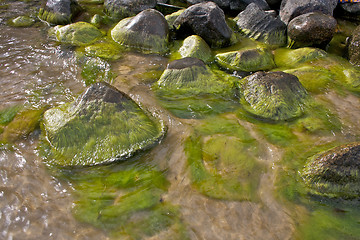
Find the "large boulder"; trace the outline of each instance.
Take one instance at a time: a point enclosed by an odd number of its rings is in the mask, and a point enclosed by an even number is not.
[[[38,17],[42,20],[55,25],[65,25],[71,23],[73,17],[77,15],[81,10],[81,8],[77,3],[75,0],[50,0],[46,1],[46,5],[39,9]]]
[[[259,6],[259,8],[263,9],[264,10],[269,10],[270,8],[267,2],[268,1],[262,0],[214,0],[213,2],[215,3],[221,8],[225,10],[237,11],[241,11],[245,9],[249,4],[254,3]],[[187,0],[186,2],[191,5],[200,3],[205,2],[207,2],[207,0]]]
[[[329,197],[339,197],[347,199],[360,198],[360,143],[353,143],[336,147],[316,155],[311,158],[305,167],[302,173],[303,178],[311,193]]]
[[[69,44],[77,46],[82,46],[89,45],[93,43],[101,37],[102,35],[101,31],[91,24],[86,22],[77,22],[72,24],[71,24],[57,28],[56,31],[56,37],[58,41],[62,43]]]
[[[224,13],[215,3],[211,2],[202,3],[196,4],[188,8],[182,13],[177,18],[174,23],[178,33],[181,36],[187,36],[195,34],[203,38],[210,46],[215,48],[229,46],[232,35],[232,31],[226,22]]]
[[[127,17],[133,16],[141,12],[146,9],[155,8],[157,1],[155,0],[105,0],[104,4],[105,10],[106,13],[113,18],[119,20],[124,18]]]
[[[303,14],[309,13],[312,12],[320,12],[324,14],[331,15],[331,17],[336,6],[337,6],[338,0],[301,0],[303,1],[295,0],[282,0],[279,14],[282,21],[286,24],[287,24],[294,18]]]
[[[360,26],[358,26],[353,32],[352,36],[350,38],[348,45],[348,55],[350,63],[356,66],[360,66]]]
[[[257,72],[243,79],[240,85],[240,94],[241,98],[240,101],[246,110],[251,113],[262,118],[274,120],[290,120],[303,114],[303,109],[308,94],[304,87],[301,84],[296,76],[282,72]]]
[[[209,62],[212,58],[212,53],[210,48],[206,42],[200,37],[196,35],[193,35],[186,38],[183,43],[179,50],[179,52],[182,58],[190,57],[195,58],[201,59],[205,62]]]
[[[139,50],[144,52],[157,53],[162,54],[168,51],[167,42],[168,44],[168,37],[169,29],[168,24],[163,15],[159,11],[152,9],[148,9],[143,11],[134,17],[127,18],[120,21],[111,31],[111,36],[114,41],[122,45]]]
[[[159,122],[150,117],[129,97],[107,83],[101,82],[92,85],[74,102],[50,109],[45,112],[43,120],[43,127],[46,137],[50,144],[51,150],[54,155],[52,164],[63,166],[87,166],[108,163],[118,159],[125,159],[140,150],[146,149],[154,145],[164,134],[164,128]]]
[[[272,53],[266,49],[256,48],[254,49],[246,49],[242,50],[216,54],[216,61],[220,66],[228,69],[234,71],[239,71],[250,72],[262,70],[269,70],[276,67],[274,62]]]
[[[332,16],[316,12],[313,12],[301,15],[291,20],[288,25],[288,37],[293,41],[296,46],[326,46],[332,39],[336,29],[337,23],[336,19]]]
[[[287,29],[286,25],[277,17],[274,17],[272,13],[263,11],[255,4],[249,4],[245,10],[238,14],[236,18],[234,19],[239,29],[244,35],[248,37],[268,44],[273,45],[281,46],[286,45],[287,39],[286,31]]]

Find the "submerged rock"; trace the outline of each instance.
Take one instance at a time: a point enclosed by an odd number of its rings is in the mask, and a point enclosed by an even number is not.
[[[192,36],[187,37],[184,41],[180,49],[179,50],[180,55],[184,58],[188,57],[197,58],[206,62],[210,61],[212,58],[212,53],[210,48],[206,42],[200,37],[196,35],[192,35]]]
[[[73,45],[78,46],[90,45],[100,38],[102,35],[101,31],[91,24],[86,22],[78,22],[71,24],[61,27],[56,30],[56,37],[59,42]]]
[[[288,26],[288,35],[291,40],[294,41],[296,46],[326,46],[330,42],[334,35],[337,24],[336,20],[332,16],[320,13],[316,13],[312,12],[312,13],[303,14],[291,20]]]
[[[337,6],[338,0],[304,0],[300,1],[296,0],[283,0],[281,4],[279,15],[282,21],[286,24],[287,24],[294,18],[303,14],[309,13],[312,12],[320,12],[324,14],[332,16],[335,8]]]
[[[276,67],[274,62],[272,53],[266,49],[256,49],[248,49],[236,51],[221,53],[216,55],[216,62],[221,66],[230,70],[237,71],[242,71],[249,72],[263,70],[269,70]]]
[[[49,110],[45,112],[44,117],[43,126],[46,137],[50,144],[54,159],[52,163],[62,166],[84,166],[102,164],[129,157],[139,150],[147,149],[159,141],[164,134],[164,128],[160,123],[155,121],[144,113],[128,96],[106,83],[102,82],[91,85],[74,103],[63,105]]]
[[[307,47],[303,47],[305,48],[300,48],[292,50],[290,49],[277,49],[275,52],[274,56],[275,64],[279,67],[296,67],[300,64],[306,62],[312,61],[318,59],[323,58],[327,56],[326,52],[320,49]]]
[[[119,20],[123,18],[133,16],[147,9],[155,8],[157,1],[155,0],[105,0],[104,5],[106,13],[115,19]]]
[[[9,25],[13,26],[14,27],[28,27],[32,26],[35,22],[35,19],[32,18],[27,16],[21,16],[14,18],[9,21]]]
[[[272,13],[263,11],[255,4],[249,4],[245,10],[238,14],[236,18],[234,19],[239,29],[245,36],[271,45],[281,46],[286,45],[287,40],[286,31],[286,26],[278,17],[274,17]]]
[[[168,37],[169,29],[168,24],[163,15],[158,11],[153,9],[149,9],[143,11],[134,17],[124,19],[119,22],[111,31],[111,36],[114,41],[122,45],[140,50],[145,52],[156,53],[162,54],[168,52],[167,42],[168,44]]]
[[[304,180],[306,184],[310,189],[311,193],[331,197],[339,197],[347,199],[360,198],[360,143],[353,143],[344,145],[333,148],[327,151],[316,155],[310,159],[308,164],[306,165],[302,174]]]
[[[226,22],[224,13],[215,3],[211,2],[202,3],[196,4],[188,8],[175,20],[174,25],[177,29],[178,34],[183,36],[187,36],[195,34],[201,37],[212,47],[216,48],[228,46],[230,42],[232,36],[232,32]]]
[[[38,17],[42,20],[55,25],[64,25],[69,24],[72,20],[72,18],[78,14],[81,10],[81,8],[75,0],[47,0],[45,7],[39,9]]]
[[[303,114],[303,109],[307,96],[307,92],[301,84],[296,76],[282,72],[257,72],[243,79],[243,80],[240,86],[241,90],[240,94],[241,98],[239,102],[243,103],[244,108],[249,112],[262,118],[274,120],[288,120],[299,116]]]
[[[184,58],[170,62],[158,81],[154,84],[153,88],[162,105],[178,117],[185,118],[200,118],[208,114],[212,114],[222,112],[227,110],[233,96],[233,82],[227,81],[227,79],[221,79],[211,71],[209,67],[204,64],[204,62],[196,58]]]

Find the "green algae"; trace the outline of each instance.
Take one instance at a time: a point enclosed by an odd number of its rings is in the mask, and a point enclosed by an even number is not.
[[[212,115],[231,110],[236,105],[234,101],[234,84],[235,78],[228,76],[217,74],[211,71],[210,68],[204,65],[197,65],[195,64],[190,67],[179,69],[166,69],[163,73],[158,81],[152,86],[162,106],[163,106],[175,115],[175,116],[183,118],[202,118],[207,115]]]
[[[182,58],[191,57],[200,59],[204,61],[205,62],[210,62],[212,59],[212,53],[210,48],[206,42],[199,36],[195,35],[194,35],[187,37],[183,42],[182,46],[180,47],[179,52]]]
[[[92,101],[84,103],[87,108],[83,109],[82,102],[79,103],[67,104],[51,109],[45,112],[43,126],[47,139],[51,145],[54,158],[49,160],[49,163],[64,166],[79,166],[100,164],[126,158],[132,155],[139,150],[149,148],[159,140],[164,134],[164,126],[159,122],[152,119],[148,116],[130,99],[125,99],[122,103],[118,104],[109,102],[104,102]]]
[[[211,118],[203,123],[200,127],[196,128],[194,134],[185,142],[185,151],[187,155],[190,172],[190,176],[193,187],[203,194],[207,196],[219,199],[236,200],[245,200],[258,201],[257,190],[261,175],[265,170],[264,166],[256,159],[259,152],[259,147],[256,141],[248,133],[236,120],[217,118]]]
[[[276,50],[275,51],[274,55],[274,59],[276,66],[281,67],[286,67],[290,68],[293,67],[297,67],[301,63],[312,61],[319,58],[323,58],[327,56],[327,53],[324,51],[316,48],[304,47],[305,48],[301,48],[293,50],[284,48],[280,48]]]
[[[35,19],[32,18],[27,16],[19,16],[17,17],[12,19],[7,23],[11,26],[16,27],[28,27],[32,26],[35,22]]]
[[[86,46],[84,50],[87,55],[95,57],[99,57],[105,59],[112,60],[116,60],[122,57],[123,51],[123,49],[119,46],[113,42],[107,41],[106,42],[102,42],[93,44],[88,46]]]
[[[240,71],[250,72],[262,70],[269,70],[276,67],[275,66],[272,53],[266,49],[262,49],[256,48],[258,49],[242,49],[237,51],[222,53],[216,55],[216,62],[222,67],[235,71],[235,70]]]
[[[89,86],[94,83],[103,81],[106,82],[111,83],[114,78],[114,74],[112,73],[110,64],[106,61],[100,58],[90,58],[86,60],[85,61],[82,67],[81,75],[84,80],[86,86]]]
[[[0,125],[2,125],[4,126],[11,122],[19,111],[20,111],[22,107],[18,105],[13,105],[15,106],[11,106],[4,109],[0,110]]]
[[[102,32],[94,26],[92,24],[85,22],[77,22],[75,23],[60,27],[56,30],[56,37],[58,41],[62,43],[69,44],[77,46],[82,46],[89,45],[95,42],[101,37],[103,36]]]

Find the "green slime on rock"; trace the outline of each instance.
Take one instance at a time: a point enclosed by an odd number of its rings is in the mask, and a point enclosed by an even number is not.
[[[245,200],[258,201],[257,190],[260,179],[260,175],[265,171],[265,167],[256,159],[259,152],[259,147],[257,143],[239,123],[235,120],[216,118],[211,118],[203,122],[201,126],[195,129],[195,133],[185,142],[185,151],[187,155],[190,170],[192,185],[199,191],[207,196],[219,199],[234,200]]]

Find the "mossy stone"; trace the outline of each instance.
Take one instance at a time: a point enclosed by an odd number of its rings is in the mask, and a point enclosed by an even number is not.
[[[13,26],[14,27],[28,27],[32,26],[35,22],[35,19],[32,18],[27,16],[21,16],[14,18],[9,21],[9,25]]]
[[[59,42],[73,45],[78,46],[82,46],[89,45],[93,43],[97,40],[103,35],[100,30],[96,28],[96,27],[89,23],[83,22],[78,22],[71,24],[61,27],[56,30],[56,37]]]
[[[167,68],[163,73],[160,78],[153,86],[153,88],[162,105],[178,117],[187,118],[201,118],[208,114],[213,114],[229,110],[234,94],[233,88],[234,83],[225,79],[221,79],[204,64],[204,62],[196,58],[183,58],[169,63]]]
[[[169,29],[175,29],[174,23],[177,17],[181,15],[185,10],[186,9],[183,9],[179,10],[171,14],[166,15],[165,18],[168,23],[169,27]]]
[[[16,115],[21,109],[22,107],[18,105],[14,105],[14,106],[7,107],[1,110],[0,111],[0,125],[6,125],[12,121]]]
[[[5,142],[13,142],[23,137],[26,137],[38,127],[44,110],[42,109],[26,109],[16,114],[16,115],[10,123],[4,129],[4,133],[3,131],[2,137]]]
[[[311,193],[329,197],[339,197],[347,199],[358,198],[360,197],[360,143],[352,143],[345,145],[339,146],[313,156],[305,167],[302,173],[303,178]]]
[[[265,171],[264,166],[256,159],[259,152],[259,147],[255,139],[251,138],[246,130],[236,120],[217,118],[211,118],[198,127],[185,144],[185,151],[187,155],[190,171],[190,175],[193,187],[203,194],[213,198],[231,200],[241,200],[258,201],[257,191],[261,174]]]
[[[50,109],[45,112],[43,124],[44,133],[51,146],[54,157],[50,162],[56,165],[65,166],[83,166],[94,165],[111,162],[120,159],[125,159],[141,150],[149,148],[158,142],[164,135],[164,127],[161,123],[150,117],[134,102],[126,95],[105,82],[92,84],[75,102]]]
[[[112,42],[103,42],[99,43],[96,43],[85,47],[85,52],[86,54],[91,56],[98,57],[111,60],[115,60],[119,59],[122,55],[122,50],[119,46]]]
[[[148,9],[143,11],[134,17],[127,18],[120,21],[111,31],[111,36],[114,41],[122,45],[142,51],[146,53],[154,53],[163,54],[168,51],[168,34],[169,30],[168,25],[164,17],[161,13],[156,10],[152,9]]]
[[[183,43],[179,50],[180,55],[184,58],[188,57],[197,58],[204,61],[204,62],[208,62],[211,61],[212,57],[212,53],[210,48],[206,42],[199,36],[195,35],[193,35],[186,38]]]
[[[303,48],[293,49],[295,50],[281,48],[276,50],[274,54],[274,56],[275,64],[279,67],[298,67],[299,64],[306,62],[312,61],[321,58],[328,56],[326,52],[320,49],[307,47]]]
[[[215,56],[217,62],[220,66],[228,69],[234,71],[239,71],[250,72],[262,70],[269,70],[276,67],[275,66],[272,53],[266,49],[255,48],[257,49],[246,49],[242,50],[223,53],[220,53]]]
[[[40,8],[38,14],[39,19],[40,19],[54,25],[65,25],[71,23],[72,19],[79,13],[80,13],[82,9],[81,8],[77,1],[71,0],[51,0],[47,1],[46,2],[45,6]]]
[[[86,86],[89,86],[94,83],[103,81],[109,83],[111,83],[114,77],[113,73],[112,73],[110,64],[105,60],[100,58],[88,58],[87,57],[82,67],[81,75],[84,81]]]
[[[241,98],[240,101],[247,111],[262,118],[274,120],[287,120],[298,117],[303,114],[303,108],[308,95],[306,90],[301,84],[296,76],[282,72],[258,72],[243,79],[240,84],[240,94]]]

